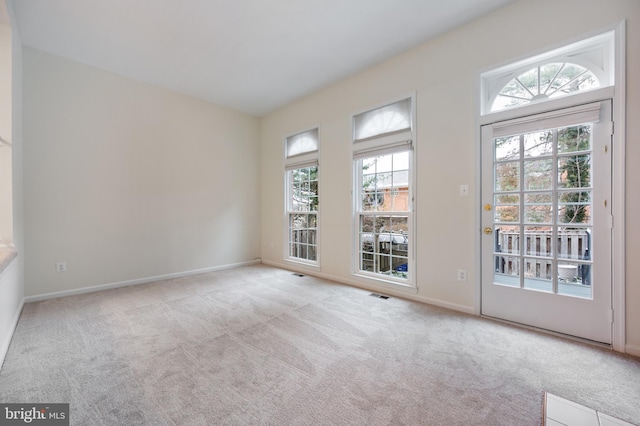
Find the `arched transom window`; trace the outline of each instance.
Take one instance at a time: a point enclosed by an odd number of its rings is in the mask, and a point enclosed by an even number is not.
[[[481,76],[481,96],[480,113],[483,115],[507,110],[547,101],[588,91],[595,91],[614,86],[615,69],[614,52],[614,32],[610,31],[605,33],[483,72]]]
[[[600,86],[599,80],[588,68],[572,63],[561,62],[541,65],[520,74],[509,81],[498,94],[490,110],[495,111],[518,106],[533,102],[562,96],[576,92],[592,89]]]

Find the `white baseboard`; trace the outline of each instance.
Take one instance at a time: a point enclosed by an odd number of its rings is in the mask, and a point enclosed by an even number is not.
[[[24,297],[14,315],[9,332],[6,335],[0,347],[0,370],[3,364],[11,342],[14,333],[16,328],[23,308],[25,303]]]
[[[473,307],[453,303],[436,299],[418,296],[413,297],[409,296],[408,298],[424,303],[448,309],[472,315],[477,316]]]
[[[625,352],[630,355],[640,358],[640,346],[628,345],[626,345],[625,348]]]
[[[88,293],[117,288],[149,283],[162,280],[178,278],[205,273],[257,264],[261,263],[260,258],[255,260],[206,268],[195,270],[180,272],[149,277],[106,284],[75,289],[49,293],[26,297],[23,303],[30,303],[50,299]]]
[[[418,295],[415,288],[404,289],[399,286],[395,286],[392,284],[386,284],[366,283],[353,279],[348,279],[324,273],[314,268],[305,268],[304,265],[290,264],[284,264],[266,260],[262,260],[263,264],[287,270],[290,270],[325,279],[339,283],[356,287],[369,291],[378,292],[392,296],[411,300],[448,309],[473,315],[476,315],[473,307],[462,305]]]

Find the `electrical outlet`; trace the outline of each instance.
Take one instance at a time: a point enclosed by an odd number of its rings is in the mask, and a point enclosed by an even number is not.
[[[67,270],[66,262],[58,262],[60,263],[56,263],[56,272],[66,272]]]
[[[457,277],[458,281],[461,281],[466,282],[467,280],[467,274],[466,270],[459,269],[457,272]]]

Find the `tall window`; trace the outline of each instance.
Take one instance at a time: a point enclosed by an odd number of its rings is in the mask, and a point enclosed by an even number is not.
[[[319,143],[318,134],[318,128],[286,137],[286,158],[285,162],[287,189],[287,204],[286,208],[288,241],[287,256],[290,259],[312,264],[318,264],[318,216],[319,208],[318,185],[318,147]]]
[[[413,237],[412,176],[414,130],[413,125],[413,98],[407,98],[400,101],[354,116],[353,150],[355,182],[355,216],[356,274],[369,276],[403,285],[414,286],[415,279],[411,241]]]

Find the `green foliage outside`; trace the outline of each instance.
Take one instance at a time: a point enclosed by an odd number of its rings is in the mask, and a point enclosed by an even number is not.
[[[553,142],[557,140],[558,165],[558,179],[560,222],[564,224],[589,222],[590,191],[580,190],[591,186],[591,154],[580,154],[591,149],[591,126],[576,126],[536,133],[535,139],[529,138],[524,146],[524,168],[525,182],[521,182],[520,143],[520,136],[501,138],[495,141],[497,155],[502,160],[515,160],[497,163],[495,188],[498,193],[520,191],[522,184],[525,191],[535,191],[552,190],[554,177],[552,176],[553,164],[550,159],[536,159],[540,156],[546,157],[553,153]],[[540,192],[528,192],[524,201],[528,205],[525,221],[537,223],[552,223],[550,193]],[[520,196],[515,194],[501,194],[496,201],[497,216],[501,222],[520,222]]]
[[[591,173],[590,155],[584,154],[565,157],[560,161],[560,186],[564,188],[574,188],[579,190],[561,193],[560,200],[561,203],[566,203],[561,220],[565,223],[584,223],[588,218],[588,207],[590,203],[590,193],[579,189],[591,186]],[[589,150],[591,141],[591,130],[590,126],[579,126],[562,129],[558,133],[558,143],[559,151],[564,152],[576,152]]]

